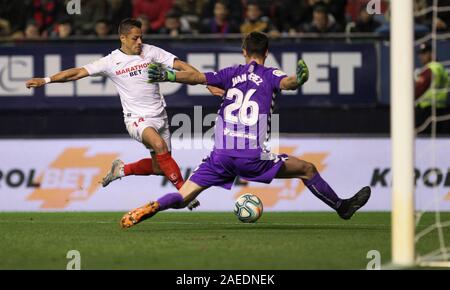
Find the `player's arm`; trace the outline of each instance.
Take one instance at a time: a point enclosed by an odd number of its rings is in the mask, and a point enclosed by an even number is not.
[[[280,89],[283,90],[295,90],[299,88],[301,86],[308,80],[309,76],[309,72],[308,68],[306,64],[303,60],[299,60],[297,64],[296,75],[283,78],[280,82]]]
[[[151,63],[148,67],[148,83],[161,82],[175,82],[193,85],[202,84],[207,84],[207,79],[205,74],[200,72],[196,70],[184,71],[175,71],[167,67],[160,63]],[[208,90],[214,95],[222,97],[225,92],[220,85],[207,85]]]
[[[179,71],[192,71],[199,72],[196,68],[185,62],[178,59],[175,59],[173,64],[173,68]]]
[[[149,83],[158,82],[175,82],[193,85],[202,84],[206,84],[206,78],[204,74],[196,70],[184,71],[175,71],[159,63],[151,63],[148,68]]]
[[[206,83],[207,83],[205,74],[202,73],[197,71],[198,72],[190,72],[183,71],[179,72],[175,72],[175,82],[193,85],[200,84],[206,85]]]
[[[174,61],[173,68],[179,71],[195,72],[199,72],[197,69],[189,64],[178,59],[175,59]],[[221,89],[216,87],[207,85],[206,87],[210,92],[210,93],[216,96],[221,96],[224,94],[224,90]]]
[[[82,78],[86,77],[89,75],[88,71],[84,68],[72,68],[60,72],[48,78],[33,78],[29,80],[25,83],[27,88],[31,88],[40,87],[48,83],[53,82],[62,82],[75,81]]]

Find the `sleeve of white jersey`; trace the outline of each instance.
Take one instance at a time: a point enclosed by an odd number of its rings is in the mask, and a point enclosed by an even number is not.
[[[156,62],[164,64],[164,65],[169,67],[173,67],[174,61],[177,57],[171,53],[168,52],[160,48],[154,46],[153,48],[154,50],[154,57],[153,61]]]
[[[89,75],[93,75],[106,74],[108,69],[109,64],[108,60],[108,56],[103,57],[93,62],[83,66],[83,68],[84,68],[88,71]]]

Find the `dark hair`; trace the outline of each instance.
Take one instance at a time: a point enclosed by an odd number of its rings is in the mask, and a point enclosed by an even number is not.
[[[167,18],[165,19],[170,18],[180,18],[182,15],[181,11],[178,10],[180,9],[173,8],[171,9],[167,12],[165,17]]]
[[[217,0],[214,5],[218,4],[222,4],[228,11],[229,9],[229,1],[225,0]]]
[[[124,18],[120,23],[118,29],[118,34],[120,35],[125,34],[125,35],[129,33],[130,29],[134,27],[141,28],[142,25],[140,21],[134,18]]]
[[[64,17],[57,22],[60,24],[68,24],[73,25],[72,20],[68,17]]]
[[[102,18],[98,20],[94,23],[96,24],[100,23],[104,23],[108,25],[111,23],[107,20],[108,19]]]
[[[313,12],[318,13],[328,14],[328,10],[326,5],[321,2],[320,2],[315,5],[314,4]]]
[[[248,0],[247,3],[247,7],[250,5],[257,6],[260,10],[261,8],[257,0]]]
[[[259,32],[251,32],[245,37],[243,41],[242,48],[246,51],[248,56],[259,56],[264,57],[267,50],[268,50],[269,42],[267,35],[263,33]]]

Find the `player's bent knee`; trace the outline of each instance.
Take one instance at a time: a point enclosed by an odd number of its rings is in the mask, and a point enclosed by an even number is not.
[[[315,175],[318,171],[314,164],[312,163],[307,162],[307,172],[312,175]]]
[[[304,175],[308,178],[310,179],[311,178],[318,172],[317,169],[314,164],[313,164],[309,162],[304,162],[306,163],[305,166]]]
[[[168,152],[168,148],[165,142],[163,141],[158,141],[151,144],[151,145],[156,154],[164,154]]]
[[[298,177],[302,179],[306,178],[309,179],[311,178],[318,172],[317,169],[314,164],[303,160],[299,160],[298,169],[299,167],[298,174],[299,175]]]

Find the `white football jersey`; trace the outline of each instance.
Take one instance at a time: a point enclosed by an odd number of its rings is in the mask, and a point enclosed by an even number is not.
[[[160,92],[159,83],[148,84],[147,66],[153,62],[159,62],[169,67],[173,67],[174,60],[178,57],[158,47],[146,44],[143,44],[141,55],[128,55],[124,53],[119,49],[114,50],[108,55],[83,67],[88,71],[89,75],[102,75],[110,78],[113,82],[120,96],[122,106],[125,117],[130,116],[145,116],[149,117],[158,115],[164,110],[165,102],[164,98]]]

